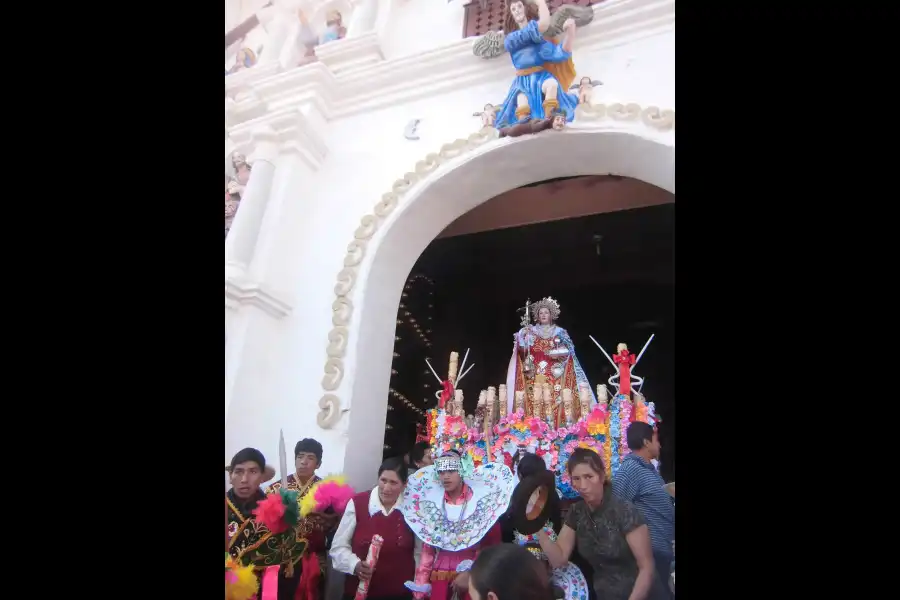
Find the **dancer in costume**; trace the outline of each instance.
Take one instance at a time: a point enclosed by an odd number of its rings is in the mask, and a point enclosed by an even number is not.
[[[318,600],[324,596],[324,574],[325,556],[328,544],[327,536],[332,534],[338,523],[341,515],[333,514],[314,514],[299,520],[297,538],[306,538],[308,545],[306,553],[296,557],[290,568],[282,569],[278,577],[278,600],[295,600],[295,595],[305,600]],[[321,464],[323,450],[322,446],[316,439],[306,438],[295,444],[295,472],[287,477],[287,489],[298,491],[298,503],[301,503],[312,487],[322,479],[314,473]],[[267,495],[277,491],[282,487],[281,481],[273,484],[266,491]]]
[[[586,579],[579,567],[571,562],[560,568],[552,568],[546,555],[541,548],[538,537],[539,531],[555,542],[562,526],[562,522],[559,498],[556,492],[554,474],[548,470],[543,460],[535,454],[527,453],[519,460],[517,473],[520,480],[513,493],[504,528],[504,541],[511,541],[524,548],[540,561],[554,585],[560,591],[557,596],[570,600],[587,600],[590,594]]]
[[[330,554],[334,568],[348,575],[345,582],[344,600],[354,600],[360,580],[368,581],[367,600],[403,600],[409,598],[409,592],[404,584],[415,577],[416,551],[421,549],[421,544],[405,522],[399,506],[408,477],[407,467],[401,458],[389,458],[383,462],[378,472],[378,484],[375,488],[356,495],[348,505],[335,535]],[[376,564],[372,565],[366,562],[374,536],[381,536],[382,540]]]
[[[523,320],[523,327],[514,335],[514,347],[507,374],[507,405],[510,413],[515,412],[515,392],[525,391],[525,413],[531,416],[535,397],[535,386],[540,385],[545,390],[549,389],[553,412],[554,428],[565,426],[567,422],[563,401],[563,389],[569,389],[577,392],[580,385],[587,385],[594,405],[596,401],[587,378],[575,354],[575,347],[567,331],[555,324],[560,314],[560,304],[550,296],[526,306],[526,314]],[[584,416],[579,405],[572,405],[573,420],[577,421]],[[528,323],[528,314],[537,322],[533,325]],[[539,406],[537,411],[543,416],[543,408]]]
[[[272,474],[266,471],[265,459],[262,453],[254,448],[245,448],[234,455],[230,465],[226,469],[229,473],[232,487],[226,492],[227,551],[236,559],[240,559],[247,549],[256,546],[263,532],[259,530],[254,522],[253,511],[265,497],[260,487],[268,474],[270,479]]]
[[[236,563],[246,566],[252,566],[260,580],[260,588],[277,585],[278,577],[274,575],[263,577],[263,572],[272,567],[277,569],[279,574],[291,570],[304,554],[307,548],[307,541],[299,527],[290,527],[276,533],[264,524],[259,512],[268,500],[259,488],[260,483],[274,476],[274,469],[265,465],[265,459],[260,451],[252,448],[245,448],[236,454],[231,462],[230,469],[232,487],[226,494],[227,550]],[[293,596],[283,596],[280,586],[278,598],[289,598],[293,600]]]
[[[419,566],[416,570],[415,581],[407,584],[416,599],[449,600],[455,588],[461,600],[468,600],[468,574],[464,572],[481,548],[500,543],[502,539],[501,530],[498,520],[507,509],[514,484],[514,477],[508,466],[498,463],[491,463],[475,468],[472,473],[463,476],[461,459],[457,453],[449,451],[436,460],[434,465],[419,469],[409,481],[401,507],[405,520],[414,533],[424,544]]]

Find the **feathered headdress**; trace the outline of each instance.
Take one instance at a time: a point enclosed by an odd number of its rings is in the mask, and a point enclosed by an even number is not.
[[[537,323],[539,311],[542,308],[547,308],[550,312],[551,320],[556,321],[561,313],[558,301],[549,296],[531,304],[531,315],[533,320]]]

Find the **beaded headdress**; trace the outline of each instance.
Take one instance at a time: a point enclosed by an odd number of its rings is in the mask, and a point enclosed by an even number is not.
[[[462,463],[460,457],[455,454],[448,453],[435,460],[435,467],[437,472],[454,471],[460,472],[462,468]]]
[[[547,308],[550,312],[551,320],[556,321],[560,314],[560,306],[558,301],[549,296],[533,303],[530,308],[532,319],[537,323],[539,310],[542,308]]]

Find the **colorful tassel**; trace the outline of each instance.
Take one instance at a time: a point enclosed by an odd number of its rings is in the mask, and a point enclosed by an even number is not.
[[[346,482],[346,477],[341,475],[327,477],[318,482],[313,486],[300,503],[300,515],[305,518],[311,513],[318,512],[323,512],[329,508],[333,508],[338,513],[344,512],[347,504],[352,498],[355,492]]]
[[[253,511],[256,521],[266,527],[271,533],[276,535],[285,531],[289,528],[284,518],[287,508],[284,503],[283,496],[279,493],[274,493],[269,495],[262,501],[258,505]]]
[[[249,600],[255,597],[259,590],[259,583],[252,566],[243,566],[238,564],[230,555],[226,557],[225,572],[225,596],[226,600]]]

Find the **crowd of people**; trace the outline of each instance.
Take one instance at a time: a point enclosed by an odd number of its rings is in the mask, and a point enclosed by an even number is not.
[[[632,422],[626,433],[631,452],[611,479],[600,455],[588,448],[578,448],[571,454],[565,468],[580,499],[565,507],[556,493],[553,476],[540,456],[526,453],[516,458],[515,474],[503,463],[490,463],[468,473],[459,454],[451,450],[435,456],[426,442],[417,443],[406,457],[386,459],[378,469],[376,487],[357,492],[341,512],[328,510],[301,518],[288,544],[281,543],[276,560],[263,552],[266,529],[253,523],[258,505],[284,485],[279,482],[262,491],[261,484],[276,475],[259,450],[248,448],[236,453],[228,467],[231,487],[226,494],[226,547],[232,558],[259,570],[261,599],[267,586],[278,586],[265,595],[280,600],[324,600],[326,578],[344,574],[343,598],[379,600],[552,600],[581,597],[603,600],[671,600],[674,596],[674,490],[666,486],[651,462],[659,458],[660,444],[657,431],[645,422]],[[295,469],[284,481],[300,503],[318,481],[323,449],[318,441],[304,438],[294,447]],[[590,583],[582,596],[561,583],[574,564]],[[375,561],[369,562],[371,545],[378,535],[383,541]],[[274,563],[279,567],[277,579],[261,576]],[[365,596],[359,596],[360,582],[368,582]]]

